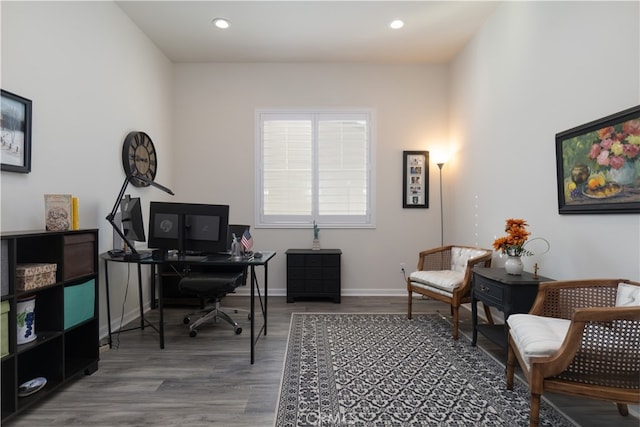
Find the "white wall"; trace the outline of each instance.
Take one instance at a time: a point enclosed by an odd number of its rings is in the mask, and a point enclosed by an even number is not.
[[[400,262],[406,262],[409,268],[416,266],[418,250],[439,245],[440,241],[437,168],[432,161],[430,175],[431,209],[402,209],[402,150],[432,150],[446,142],[447,124],[447,67],[440,65],[238,64],[186,64],[175,66],[175,128],[176,132],[174,189],[177,201],[231,204],[231,222],[254,224],[255,110],[261,108],[290,108],[365,107],[374,109],[376,116],[375,141],[376,159],[376,229],[320,229],[321,247],[342,249],[342,273],[343,295],[405,293],[405,286],[399,267]],[[284,295],[286,285],[286,248],[311,248],[313,233],[310,229],[252,229],[256,250],[274,250],[279,253],[269,266],[269,293]]]
[[[171,91],[172,68],[170,63],[113,2],[2,2],[1,88],[33,100],[32,172],[28,174],[1,172],[1,230],[44,229],[44,193],[69,193],[80,197],[80,228],[99,228],[100,252],[112,248],[112,231],[105,218],[112,208],[125,176],[121,164],[122,143],[129,130],[143,130],[150,135],[157,148],[161,162],[158,172],[158,182],[170,182],[172,177],[169,146],[172,142]],[[124,291],[124,286],[113,286],[112,315],[119,321]],[[146,205],[151,197],[160,198],[159,190],[130,188],[128,193],[141,196]],[[131,289],[125,311],[135,313],[137,290]],[[115,284],[126,282],[126,271],[110,271],[110,277]],[[101,327],[106,331],[106,313],[103,284],[101,290]]]
[[[550,239],[552,251],[539,260],[542,274],[556,278],[607,276],[639,278],[640,228],[638,215],[557,215],[554,138],[555,133],[640,103],[638,3],[590,2],[505,2],[450,67],[426,65],[252,64],[171,64],[112,2],[2,2],[2,88],[34,100],[33,172],[27,175],[1,172],[1,226],[3,230],[43,228],[43,193],[71,193],[80,197],[82,228],[100,228],[101,252],[111,247],[111,231],[105,219],[123,179],[120,155],[123,139],[131,129],[149,132],[158,149],[160,161],[157,180],[177,192],[173,200],[231,204],[233,221],[253,223],[254,195],[254,109],[274,107],[372,107],[376,110],[377,228],[372,230],[320,230],[321,246],[343,248],[343,294],[405,294],[398,263],[406,261],[409,270],[415,265],[418,250],[439,245],[438,169],[431,160],[429,209],[402,209],[402,150],[439,150],[450,137],[458,152],[444,167],[446,242],[490,246],[507,217],[524,217],[531,223],[533,234]],[[270,271],[270,290],[282,294],[285,284],[285,249],[311,246],[312,230],[253,230],[257,248],[279,251]],[[164,193],[150,189],[129,189],[147,201],[166,199]],[[135,315],[136,291],[130,290],[124,313]],[[106,323],[102,288],[101,314],[103,329]],[[113,295],[114,301],[123,301],[124,288]],[[120,316],[120,306],[111,308],[113,317]],[[110,277],[127,281],[123,271]]]
[[[451,133],[457,152],[449,165],[445,194],[449,194],[447,230],[453,241],[465,240],[472,236],[475,244],[490,247],[495,237],[504,235],[504,220],[511,217],[524,218],[530,223],[533,235],[548,238],[552,250],[544,256],[525,257],[525,268],[530,271],[533,262],[539,262],[541,275],[557,279],[601,277],[621,277],[640,280],[640,218],[639,214],[617,215],[558,215],[556,182],[555,134],[568,129],[640,104],[640,11],[638,2],[507,2],[500,6],[481,31],[451,65]]]

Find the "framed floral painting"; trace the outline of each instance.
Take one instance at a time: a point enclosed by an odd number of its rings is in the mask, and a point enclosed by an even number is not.
[[[556,153],[559,214],[604,213],[640,213],[640,105],[560,133],[556,134]]]

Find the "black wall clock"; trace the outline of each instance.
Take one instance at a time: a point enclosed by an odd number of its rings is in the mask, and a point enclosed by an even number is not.
[[[132,131],[126,137],[123,144],[122,155],[123,167],[127,176],[142,176],[152,181],[155,179],[157,168],[157,157],[155,147],[151,139],[146,133],[139,131]],[[139,180],[133,180],[129,181],[134,185],[140,187],[144,187],[150,185]]]

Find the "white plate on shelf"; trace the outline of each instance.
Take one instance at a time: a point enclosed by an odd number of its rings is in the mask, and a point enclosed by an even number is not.
[[[18,397],[25,397],[33,394],[42,389],[47,383],[47,379],[43,377],[37,377],[26,382],[20,385],[18,392]]]

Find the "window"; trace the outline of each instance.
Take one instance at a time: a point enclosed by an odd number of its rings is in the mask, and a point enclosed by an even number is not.
[[[306,227],[316,221],[320,227],[374,227],[373,202],[373,185],[372,112],[368,110],[348,111],[305,111],[257,111],[257,163],[259,167],[257,175],[257,212],[256,226],[271,227]]]

